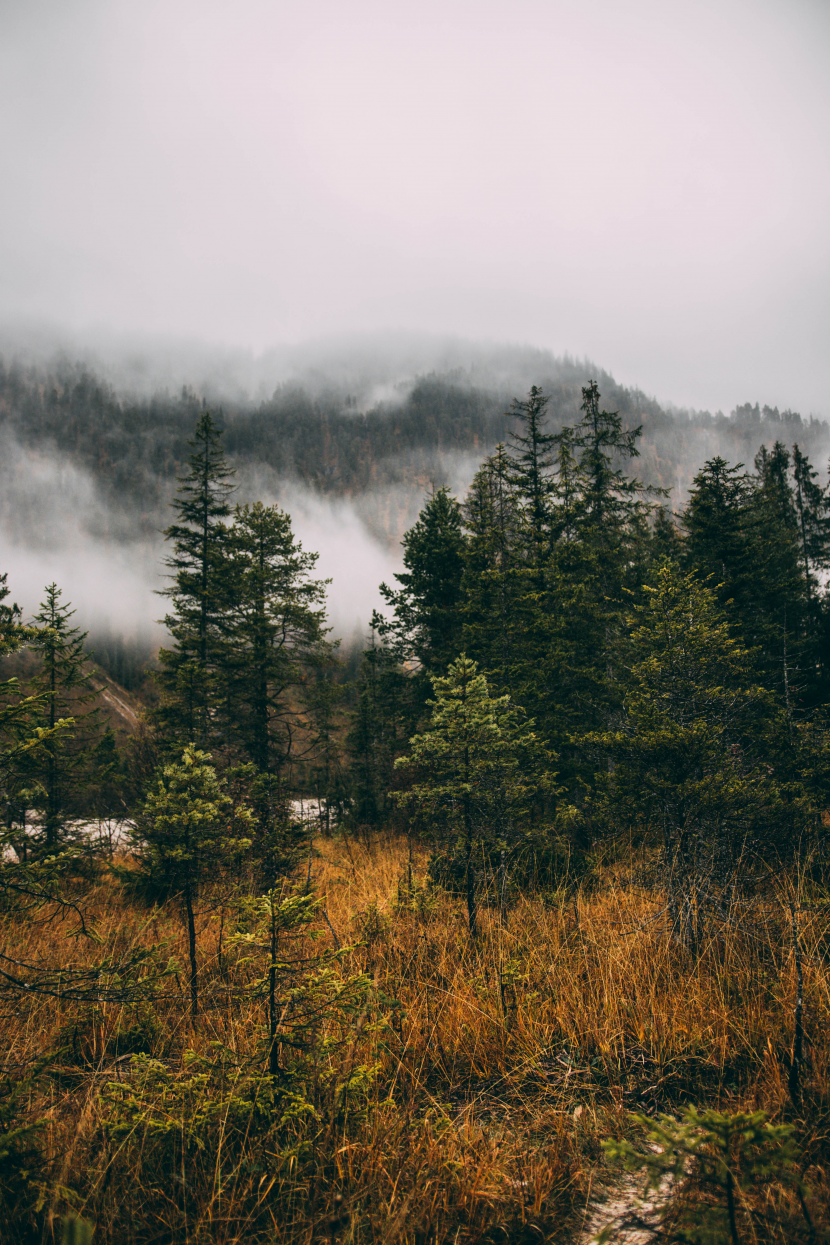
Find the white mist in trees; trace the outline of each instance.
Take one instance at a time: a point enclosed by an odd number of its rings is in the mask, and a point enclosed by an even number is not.
[[[397,803],[413,812],[417,823],[443,841],[445,849],[463,862],[470,936],[476,937],[477,892],[476,857],[496,851],[505,852],[515,845],[535,791],[551,781],[545,772],[548,759],[523,711],[511,703],[510,696],[491,697],[485,675],[477,673],[477,665],[463,654],[450,666],[447,676],[432,678],[435,699],[428,702],[433,711],[426,730],[412,739],[410,755],[397,760],[397,767],[413,769],[416,781],[409,790],[396,794]]]

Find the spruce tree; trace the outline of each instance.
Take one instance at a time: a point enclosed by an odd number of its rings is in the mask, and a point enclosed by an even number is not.
[[[165,530],[165,537],[172,542],[173,551],[166,563],[174,583],[164,592],[173,605],[164,620],[175,642],[172,648],[159,651],[162,668],[159,680],[163,700],[156,716],[166,737],[181,742],[192,741],[204,746],[215,741],[217,730],[217,710],[224,698],[220,666],[222,621],[227,610],[227,577],[226,538],[234,471],[227,464],[221,442],[221,432],[208,411],[200,419],[190,442],[189,473],[178,478],[179,490],[172,504],[177,520]]]
[[[763,673],[765,685],[776,689],[786,712],[788,737],[792,741],[793,714],[799,706],[800,691],[804,684],[803,658],[808,622],[807,585],[801,572],[798,524],[794,491],[789,473],[790,454],[780,442],[776,442],[771,452],[762,446],[755,460],[757,482],[750,500],[747,528],[754,574],[750,584],[754,599],[750,606],[750,617],[744,621],[743,633],[749,643],[758,645],[758,667]]]
[[[719,603],[730,610],[733,622],[746,617],[752,593],[751,580],[753,571],[746,525],[752,483],[742,464],[731,465],[719,456],[706,462],[696,476],[682,520],[686,536],[685,546],[686,564],[705,578],[712,576]]]
[[[636,570],[642,536],[655,503],[650,498],[655,492],[627,473],[625,464],[637,456],[640,429],[624,430],[620,414],[602,409],[597,383],[582,388],[582,421],[557,435],[555,466],[551,483],[551,528],[556,537],[542,572],[524,594],[524,632],[510,690],[533,717],[549,745],[561,756],[562,773],[572,780],[585,776],[584,761],[570,741],[575,734],[607,725],[619,708],[619,667],[623,664],[625,591],[638,590]]]
[[[45,587],[45,597],[33,619],[35,629],[28,644],[39,659],[39,666],[30,686],[35,696],[42,696],[39,724],[47,736],[42,748],[32,755],[28,776],[34,806],[42,812],[42,839],[47,852],[54,852],[65,837],[68,818],[85,811],[84,790],[94,780],[95,752],[102,730],[99,710],[86,708],[94,696],[90,669],[84,647],[87,633],[69,624],[74,612],[69,604],[61,604],[62,591],[53,583]],[[72,732],[57,730],[58,722],[72,718]]]
[[[547,769],[549,759],[522,710],[513,704],[509,696],[491,697],[486,677],[478,672],[476,664],[463,654],[450,667],[445,677],[433,676],[434,699],[428,702],[433,712],[425,730],[410,741],[410,754],[397,760],[396,768],[414,771],[415,784],[395,796],[399,805],[411,810],[417,825],[433,835],[447,853],[462,863],[470,936],[475,939],[482,869],[494,854],[513,850],[526,824],[535,791],[551,781]]]
[[[525,400],[513,399],[510,412],[520,423],[521,431],[512,430],[508,435],[513,453],[509,460],[512,484],[524,539],[526,560],[533,567],[541,566],[550,547],[552,447],[557,443],[557,437],[543,430],[549,398],[534,384]]]
[[[376,613],[372,624],[401,663],[409,663],[423,678],[445,671],[459,653],[462,640],[462,584],[465,545],[460,505],[443,486],[429,497],[415,524],[403,537],[405,571],[394,576],[401,586],[398,590],[381,583],[380,592],[393,613],[390,619]]]
[[[223,873],[251,846],[253,815],[247,804],[232,800],[224,780],[219,779],[207,753],[188,746],[179,761],[163,767],[137,815],[132,834],[137,871],[123,871],[123,879],[134,889],[143,887],[148,894],[177,897],[181,904],[188,937],[191,1013],[194,1021],[198,1013],[199,999],[196,919],[200,898],[207,886],[221,882]]]
[[[682,573],[677,566],[666,562],[646,589],[646,600],[630,617],[632,659],[620,721],[611,730],[585,735],[579,743],[614,762],[596,777],[600,794],[597,810],[614,835],[641,834],[659,852],[660,882],[665,891],[675,934],[690,944],[698,943],[708,913],[728,914],[732,900],[756,874],[758,861],[769,861],[774,850],[786,850],[787,813],[770,764],[769,749],[783,725],[772,694],[757,683],[752,656],[734,632],[717,601],[714,589],[692,572]]]
[[[259,502],[235,508],[233,526],[225,535],[228,607],[217,645],[225,675],[226,699],[216,710],[223,721],[227,742],[238,744],[260,772],[279,772],[291,758],[299,730],[298,691],[310,673],[332,659],[332,647],[326,642],[325,603],[327,582],[312,578],[319,554],[305,551],[292,530],[290,515],[276,506],[268,507]]]
[[[364,653],[357,683],[357,699],[346,741],[349,756],[352,788],[352,818],[359,826],[374,827],[386,821],[393,808],[390,794],[396,783],[394,763],[405,750],[416,729],[423,706],[420,690],[389,647],[377,644],[374,630],[370,646]]]
[[[794,488],[794,501],[799,539],[799,560],[802,572],[806,602],[806,633],[803,658],[804,686],[802,701],[806,707],[813,708],[827,699],[830,680],[830,612],[823,578],[830,567],[830,499],[827,491],[816,482],[818,474],[796,443],[792,450],[792,465]]]
[[[818,594],[818,575],[830,567],[830,501],[826,490],[816,483],[818,475],[807,457],[795,443],[792,450],[792,463],[794,483],[794,503],[800,543],[800,555],[807,597],[812,608]]]
[[[57,747],[59,737],[71,732],[74,720],[55,716],[50,727],[44,723],[52,717],[49,691],[42,688],[26,691],[15,676],[0,681],[0,796],[2,800],[4,830],[1,847],[12,846],[21,860],[27,857],[26,811],[37,784],[37,771],[48,765],[50,744]],[[22,611],[16,603],[5,603],[10,591],[7,582],[8,576],[5,572],[0,578],[0,660],[15,653],[37,638],[36,628],[22,624]]]
[[[513,486],[510,463],[503,445],[498,445],[476,474],[462,508],[466,537],[464,569],[462,584],[464,617],[463,638],[465,649],[498,685],[508,687],[513,656],[521,629],[519,604],[524,588],[519,537],[520,517]]]

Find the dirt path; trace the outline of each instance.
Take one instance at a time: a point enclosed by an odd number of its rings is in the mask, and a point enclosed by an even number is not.
[[[651,1245],[660,1221],[660,1212],[671,1196],[672,1182],[670,1177],[664,1178],[658,1190],[650,1190],[644,1198],[643,1193],[645,1177],[641,1174],[626,1173],[613,1185],[605,1191],[605,1197],[589,1202],[585,1221],[573,1245],[592,1245],[603,1228],[610,1226],[609,1245]],[[637,1226],[630,1226],[633,1220]]]

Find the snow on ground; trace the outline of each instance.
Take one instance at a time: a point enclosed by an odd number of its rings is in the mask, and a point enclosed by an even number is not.
[[[85,843],[108,854],[129,849],[134,822],[125,818],[107,818],[98,820],[71,819],[66,822],[63,839],[65,844]],[[325,801],[307,798],[300,798],[289,802],[293,819],[311,827],[321,823],[325,818]],[[26,819],[25,829],[17,827],[0,851],[0,859],[11,861],[20,860],[19,854],[13,845],[24,837],[30,839],[40,835],[42,821],[38,816],[33,815]]]

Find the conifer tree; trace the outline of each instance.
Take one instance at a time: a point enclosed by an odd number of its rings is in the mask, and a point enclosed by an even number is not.
[[[462,508],[466,537],[465,560],[462,584],[464,619],[463,639],[466,650],[498,685],[509,685],[512,657],[520,630],[519,604],[523,589],[518,535],[519,515],[511,479],[510,462],[502,445],[498,445],[494,454],[486,460],[475,476]]]
[[[639,541],[654,505],[648,496],[654,492],[624,470],[626,462],[636,457],[640,429],[624,430],[619,413],[602,410],[596,381],[583,388],[582,420],[572,428],[565,428],[556,438],[556,460],[550,488],[552,531],[557,535],[542,573],[525,594],[522,640],[509,689],[533,717],[547,742],[562,758],[563,773],[574,779],[584,763],[568,740],[574,735],[607,724],[619,707],[618,668],[623,637],[624,591],[638,588],[635,571]]]
[[[325,602],[327,581],[312,578],[319,554],[305,551],[292,530],[290,515],[276,506],[268,507],[259,502],[235,508],[233,526],[225,536],[229,604],[219,644],[226,681],[226,703],[218,711],[224,720],[226,737],[241,744],[247,756],[261,772],[277,772],[289,761],[297,732],[298,707],[295,693],[310,672],[332,659],[332,648],[326,641]]]
[[[807,587],[800,565],[798,521],[795,494],[789,474],[789,453],[779,441],[770,452],[763,446],[756,458],[754,477],[718,458],[709,461],[697,476],[683,520],[687,535],[685,550],[687,564],[712,577],[718,599],[747,646],[751,649],[759,678],[774,688],[787,715],[787,735],[791,738],[793,717],[805,679],[802,667],[808,610]]]
[[[33,794],[32,803],[43,812],[43,842],[47,852],[54,852],[64,835],[67,819],[82,809],[82,790],[87,783],[94,780],[95,749],[101,733],[100,712],[86,707],[94,696],[84,644],[88,634],[69,624],[75,611],[61,602],[62,591],[53,583],[45,587],[45,598],[33,620],[35,628],[28,644],[41,661],[31,684],[32,693],[43,698],[38,723],[47,734],[43,747],[32,756],[28,777]],[[72,717],[73,732],[56,730],[57,724]]]
[[[746,528],[746,517],[752,485],[742,464],[731,465],[719,456],[706,462],[696,476],[682,520],[686,535],[685,549],[688,566],[697,570],[704,579],[712,575],[719,603],[724,606],[730,601],[733,621],[746,615],[751,594],[750,582],[752,571]]]
[[[428,702],[433,712],[426,729],[410,741],[411,752],[397,761],[396,767],[415,771],[415,784],[395,797],[400,806],[411,809],[418,825],[432,833],[454,857],[462,862],[470,935],[476,938],[479,890],[476,866],[490,853],[513,849],[521,833],[536,790],[551,780],[546,770],[549,759],[533,731],[533,725],[507,695],[491,697],[485,675],[478,673],[476,664],[463,654],[450,667],[445,677],[433,676],[434,699]]]
[[[600,396],[597,383],[593,381],[582,389],[582,420],[573,430],[570,440],[577,461],[581,487],[580,507],[582,512],[581,539],[592,542],[601,553],[601,571],[604,589],[610,603],[617,595],[624,578],[626,555],[637,520],[655,507],[646,498],[665,492],[647,486],[624,471],[621,464],[639,456],[637,444],[642,428],[624,430],[619,412],[609,412],[600,408]]]
[[[401,586],[398,590],[381,583],[380,591],[393,615],[388,619],[376,613],[372,625],[400,662],[410,664],[422,678],[445,671],[458,654],[462,640],[462,621],[461,610],[465,544],[460,506],[444,486],[431,493],[414,526],[403,537],[405,571],[394,576]]]
[[[357,700],[346,745],[350,757],[353,795],[352,816],[359,826],[375,827],[387,818],[392,808],[390,793],[395,784],[395,760],[402,754],[415,731],[422,708],[422,699],[415,684],[389,648],[377,644],[373,631],[371,645],[364,653],[357,685]]]
[[[816,600],[818,589],[817,575],[830,567],[830,502],[826,490],[816,483],[819,474],[812,466],[807,455],[795,444],[792,450],[793,475],[795,488],[794,502],[800,542],[800,555],[803,568],[806,594],[811,608]]]
[[[508,461],[511,471],[511,478],[526,549],[526,559],[534,567],[541,566],[550,547],[551,495],[552,487],[550,471],[552,463],[552,447],[557,443],[557,437],[544,431],[546,408],[550,399],[534,384],[525,400],[513,399],[511,414],[520,421],[521,431],[510,431],[509,438],[513,454]]]
[[[0,680],[0,793],[3,803],[5,833],[2,842],[13,846],[20,858],[26,858],[26,806],[32,794],[30,789],[37,783],[36,770],[47,762],[47,746],[72,730],[73,720],[56,717],[50,727],[44,725],[44,719],[51,716],[48,690],[39,689],[26,694],[16,677]],[[0,578],[0,659],[9,656],[36,638],[36,628],[22,624],[22,611],[18,605],[5,603],[10,591],[7,582],[8,576],[5,572]],[[20,828],[23,837],[17,842],[15,829]]]
[[[614,765],[598,776],[601,810],[614,833],[640,832],[660,851],[660,881],[665,891],[675,933],[691,944],[699,941],[707,911],[728,912],[731,900],[753,874],[752,865],[780,846],[787,818],[769,762],[768,747],[782,724],[771,693],[757,684],[751,655],[734,634],[711,588],[693,572],[685,573],[666,562],[646,589],[646,602],[631,615],[633,662],[628,676],[622,719],[614,729],[582,737],[582,747],[599,749]]]
[[[776,688],[786,713],[789,740],[792,741],[793,716],[804,680],[803,662],[808,610],[807,585],[801,572],[799,553],[799,537],[794,492],[789,474],[790,454],[779,441],[770,452],[762,445],[755,461],[758,482],[751,496],[747,525],[754,574],[750,586],[754,599],[750,604],[751,615],[744,621],[743,633],[749,643],[759,645],[758,664],[767,686]]]
[[[246,804],[234,801],[228,792],[226,783],[219,779],[207,753],[188,746],[179,761],[163,767],[137,816],[132,834],[138,879],[131,870],[122,875],[131,887],[143,886],[152,892],[177,897],[181,903],[187,931],[190,972],[191,1015],[196,1019],[199,1004],[196,916],[201,893],[206,885],[221,880],[222,874],[251,844],[253,814]]]
[[[208,411],[200,419],[190,442],[189,473],[178,478],[179,489],[173,505],[177,520],[164,531],[174,550],[166,562],[174,582],[164,593],[173,605],[164,620],[174,640],[173,648],[160,650],[162,703],[157,716],[164,733],[173,739],[208,744],[216,733],[217,706],[223,702],[224,692],[219,675],[222,621],[227,609],[226,522],[230,514],[233,471],[227,464],[221,442],[221,432]]]

